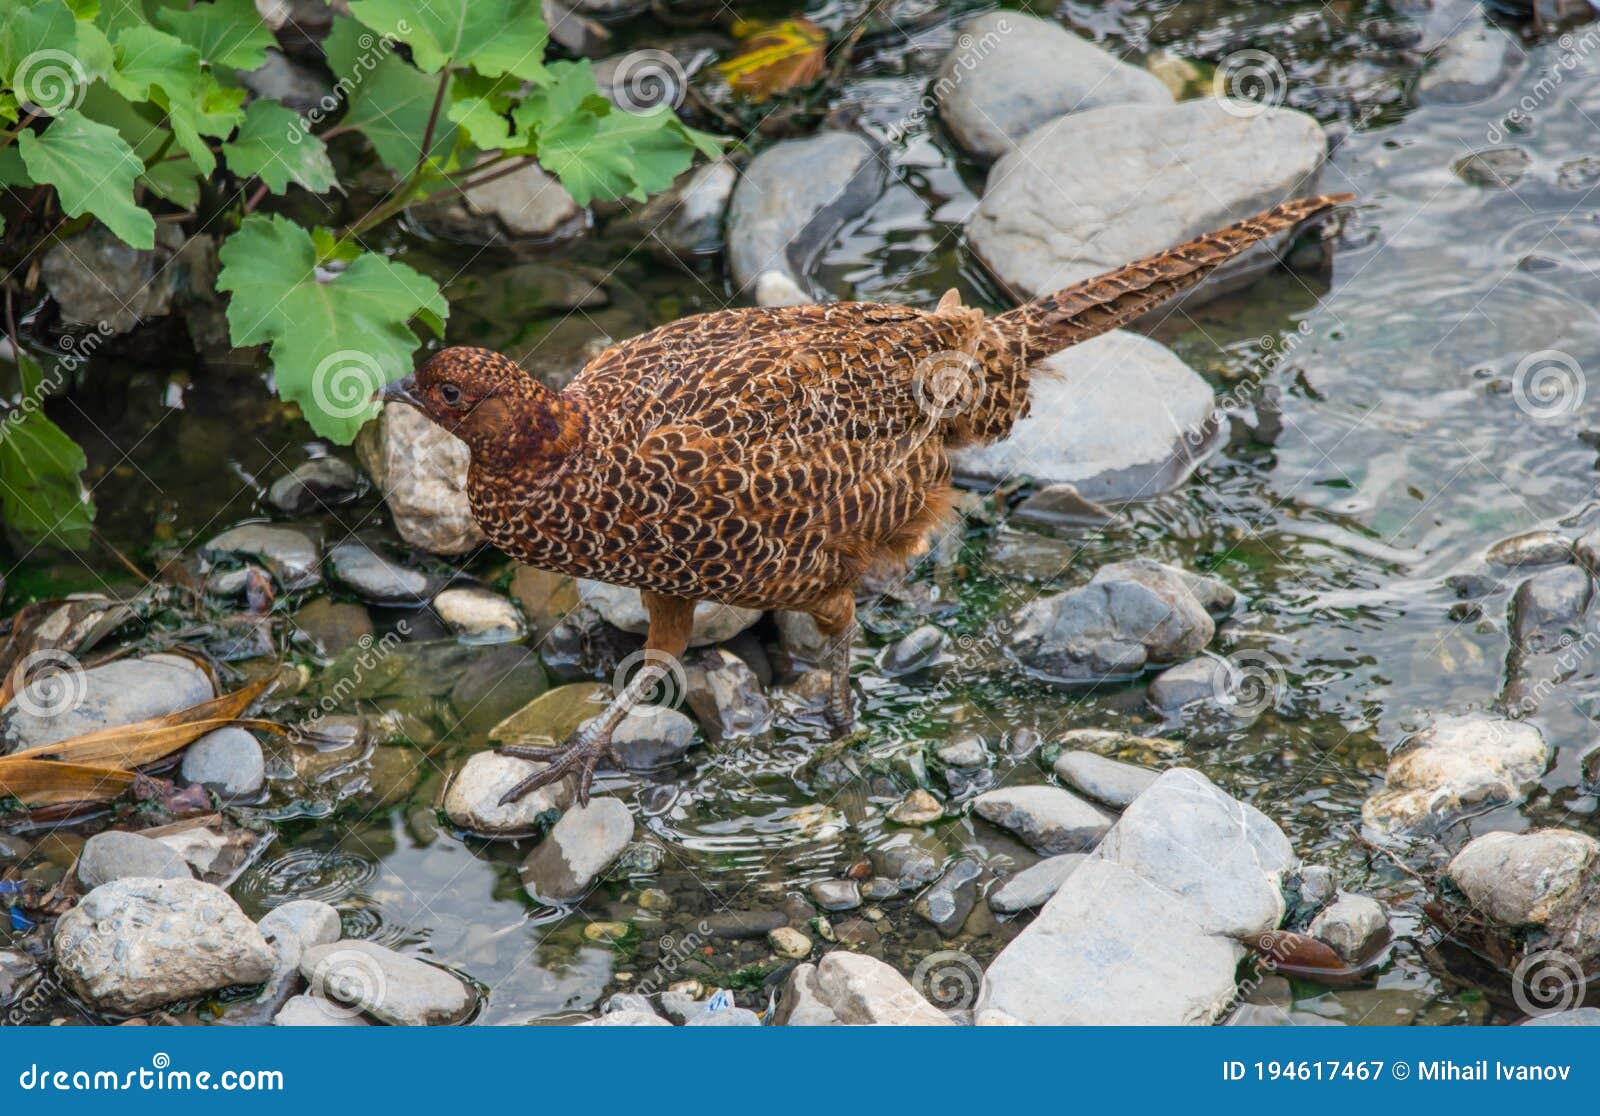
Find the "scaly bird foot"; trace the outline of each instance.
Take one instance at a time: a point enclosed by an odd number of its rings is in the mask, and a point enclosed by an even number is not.
[[[527,760],[549,763],[547,767],[525,778],[505,793],[499,801],[500,806],[511,804],[537,789],[553,784],[575,773],[578,775],[577,800],[580,807],[587,806],[594,773],[602,759],[615,760],[609,733],[586,734],[580,730],[565,744],[558,747],[544,747],[524,745],[503,745],[496,749],[499,754]]]

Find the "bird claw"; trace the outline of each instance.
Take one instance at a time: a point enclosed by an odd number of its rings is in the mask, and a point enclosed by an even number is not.
[[[498,802],[502,806],[514,803],[533,791],[555,783],[575,773],[578,777],[576,797],[579,807],[587,807],[594,773],[602,759],[615,759],[608,734],[586,735],[580,731],[561,747],[545,747],[525,745],[503,745],[496,749],[498,754],[540,762],[548,762],[548,766],[522,780],[505,793]]]

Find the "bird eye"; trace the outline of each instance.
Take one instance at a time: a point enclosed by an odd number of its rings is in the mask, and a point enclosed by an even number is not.
[[[459,386],[449,383],[440,385],[439,392],[440,399],[447,405],[453,406],[460,402],[461,392]]]

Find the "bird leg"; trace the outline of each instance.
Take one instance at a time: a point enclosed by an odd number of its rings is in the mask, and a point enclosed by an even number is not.
[[[498,747],[499,754],[550,764],[512,787],[500,800],[501,805],[512,803],[539,788],[577,774],[577,804],[587,806],[594,772],[603,759],[621,765],[612,745],[613,733],[630,712],[644,704],[666,683],[662,692],[682,694],[682,667],[678,660],[686,649],[693,620],[694,602],[644,591],[642,595],[650,620],[642,664],[602,715],[584,724],[568,741],[557,747],[510,744]]]
[[[843,590],[812,610],[810,614],[827,641],[824,664],[830,675],[829,693],[825,715],[835,740],[850,735],[854,730],[853,693],[850,686],[849,672],[852,646],[856,632],[854,595],[848,590]]]

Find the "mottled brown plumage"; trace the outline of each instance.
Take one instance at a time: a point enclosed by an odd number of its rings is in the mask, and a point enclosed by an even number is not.
[[[384,394],[413,404],[462,438],[472,450],[469,490],[474,515],[493,543],[530,565],[641,589],[651,618],[648,646],[668,657],[683,654],[695,601],[809,612],[835,643],[832,718],[841,731],[849,725],[848,656],[856,583],[877,561],[902,559],[916,550],[950,505],[948,448],[1002,439],[1028,410],[1029,366],[1046,355],[1134,320],[1250,246],[1345,199],[1318,197],[1298,200],[990,319],[951,292],[932,310],[868,303],[723,310],[667,324],[604,350],[559,394],[546,389],[504,356],[478,349],[448,348]],[[522,749],[519,753],[556,762],[516,793],[577,770],[583,795],[595,763],[606,753],[618,713],[569,749]]]

